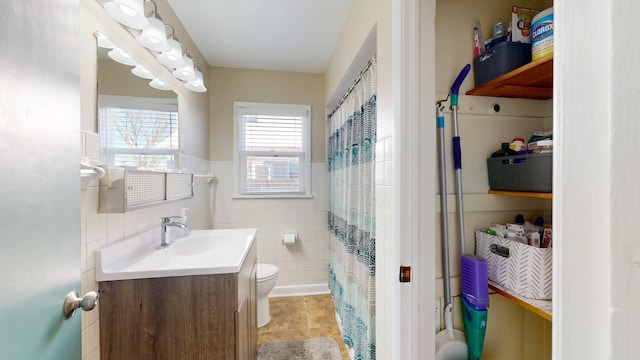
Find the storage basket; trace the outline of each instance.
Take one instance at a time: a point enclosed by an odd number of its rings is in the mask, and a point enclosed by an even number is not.
[[[487,164],[489,185],[490,189],[499,190],[539,192],[552,192],[552,182],[553,158],[552,153],[532,154],[487,158]]]
[[[552,248],[539,248],[492,235],[482,231],[476,230],[475,234],[476,240],[476,255],[484,257],[487,261],[488,276],[489,280],[526,298],[542,300],[549,300],[552,296]]]
[[[476,87],[511,71],[521,66],[531,62],[531,44],[523,43],[518,43],[503,41],[494,46],[485,54],[475,57],[473,61],[474,69],[474,79]]]

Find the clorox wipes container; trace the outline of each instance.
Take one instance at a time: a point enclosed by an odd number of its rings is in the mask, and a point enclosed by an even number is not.
[[[554,27],[553,6],[537,14],[532,20],[531,33],[532,55],[532,60],[536,60],[553,53],[553,31]]]

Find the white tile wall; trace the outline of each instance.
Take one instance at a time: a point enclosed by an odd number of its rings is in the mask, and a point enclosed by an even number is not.
[[[391,283],[394,278],[391,273],[392,263],[390,256],[392,252],[392,200],[391,196],[392,190],[392,176],[391,169],[392,165],[391,136],[377,141],[376,146],[376,358],[381,359],[390,359],[392,333],[391,335],[391,302],[392,288]]]
[[[312,163],[312,176],[311,183],[313,199],[233,199],[234,180],[233,173],[233,161],[216,161],[211,163],[211,168],[217,179],[214,186],[212,216],[214,228],[258,227],[258,261],[274,264],[280,269],[276,287],[327,284],[327,235],[326,224],[328,207],[327,194],[327,172],[326,163]],[[281,242],[282,232],[298,231],[298,240],[295,245],[285,246]]]
[[[200,178],[196,183],[196,199],[173,202],[166,205],[144,209],[124,214],[98,214],[98,181],[94,181],[81,190],[81,294],[98,289],[98,284],[95,280],[95,269],[94,250],[160,225],[160,216],[176,215],[181,207],[189,207],[194,216],[190,216],[190,224],[193,229],[210,228],[209,218],[208,214],[209,210],[208,183]],[[82,348],[82,360],[100,360],[99,337],[99,303],[97,308],[90,312],[82,312],[81,324]],[[99,157],[99,142],[97,133],[81,131],[81,156],[86,157],[91,161],[97,161]],[[202,159],[181,157],[181,169],[201,174],[207,173],[209,168],[209,162]],[[207,213],[203,216],[196,216],[203,212]]]

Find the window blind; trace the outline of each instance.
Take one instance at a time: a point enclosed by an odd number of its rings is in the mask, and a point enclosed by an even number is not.
[[[305,194],[307,185],[308,147],[308,111],[292,111],[286,108],[276,109],[245,108],[238,110],[238,137],[240,190],[241,194]]]
[[[114,104],[101,104],[99,110],[101,162],[108,164],[140,168],[163,168],[172,169],[177,167],[177,157],[179,150],[178,112],[165,109],[143,109],[131,108]]]

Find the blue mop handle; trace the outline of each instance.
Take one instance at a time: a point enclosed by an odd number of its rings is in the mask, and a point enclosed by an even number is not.
[[[454,170],[462,170],[461,157],[461,153],[460,138],[458,132],[457,116],[458,96],[459,90],[461,85],[470,71],[471,66],[470,64],[466,64],[459,73],[451,87],[451,106],[453,110],[454,120],[454,131],[455,133],[453,139]]]
[[[471,66],[470,64],[466,64],[462,69],[460,72],[452,85],[451,90],[451,106],[454,107],[458,105],[458,95],[460,87],[463,82],[468,74],[470,70]]]
[[[453,136],[453,144],[454,170],[460,170],[462,169],[461,158],[461,153],[460,138],[459,136],[455,136],[454,138]]]

